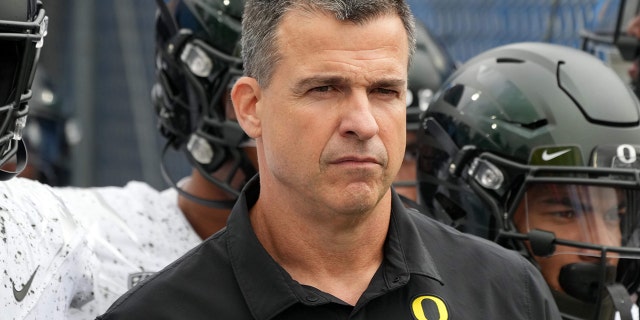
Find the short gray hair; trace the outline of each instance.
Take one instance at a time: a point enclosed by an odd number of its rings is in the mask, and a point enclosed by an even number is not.
[[[396,14],[401,18],[408,37],[409,48],[409,62],[415,50],[415,20],[408,6],[404,0],[246,0],[242,23],[242,36],[241,41],[245,75],[255,78],[261,86],[268,86],[275,67],[279,59],[279,54],[277,44],[277,28],[284,14],[288,11],[295,9],[312,10],[318,10],[332,14],[340,21],[348,21],[356,23],[363,23],[386,14]]]

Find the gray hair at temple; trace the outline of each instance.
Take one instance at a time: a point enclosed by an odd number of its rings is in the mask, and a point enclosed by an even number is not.
[[[365,23],[375,18],[388,14],[397,14],[401,19],[407,33],[409,48],[409,59],[410,63],[415,49],[415,20],[409,7],[404,0],[248,0],[245,4],[242,25],[242,52],[245,75],[255,78],[261,86],[268,86],[275,66],[279,59],[277,36],[277,28],[285,13],[294,9],[300,9],[312,12],[317,11],[333,14],[340,21],[347,21],[359,24]]]

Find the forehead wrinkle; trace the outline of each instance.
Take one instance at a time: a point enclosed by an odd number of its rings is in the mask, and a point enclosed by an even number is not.
[[[331,64],[333,63],[346,65],[350,68],[366,68],[370,67],[369,63],[376,61],[381,61],[377,67],[386,68],[385,72],[400,72],[408,70],[408,64],[397,63],[397,57],[393,54],[388,54],[394,49],[388,50],[384,48],[394,48],[389,46],[387,47],[364,50],[358,49],[324,49],[321,51],[316,51],[315,57],[318,57],[318,61]],[[339,57],[336,59],[332,58],[334,57]]]
[[[326,57],[319,62],[324,63],[314,67],[316,67],[322,70],[326,70],[327,66],[332,65],[337,65],[344,66],[347,73],[354,73],[360,77],[369,78],[376,77],[376,74],[381,74],[385,76],[392,75],[392,78],[403,79],[407,76],[402,74],[406,70],[403,65],[395,63],[395,59],[391,57],[385,56],[385,57],[365,59],[344,61],[332,60]],[[375,60],[390,60],[392,63],[387,63],[372,65],[368,63]],[[363,73],[359,72],[362,70],[366,71]]]
[[[288,60],[292,56],[301,56],[305,59],[310,59],[317,62],[336,63],[349,65],[350,68],[366,68],[368,63],[377,60],[385,61],[386,60],[391,61],[387,64],[380,67],[380,72],[389,73],[396,73],[402,77],[401,73],[408,70],[409,66],[409,59],[404,53],[405,49],[400,42],[386,43],[388,39],[381,41],[384,43],[370,43],[369,48],[350,48],[343,42],[338,43],[327,41],[327,37],[309,38],[304,34],[300,34],[296,28],[299,24],[298,18],[302,20],[306,19],[310,20],[323,15],[306,14],[297,10],[286,13],[281,23],[276,40],[280,44],[279,55],[279,61]],[[399,57],[399,61],[406,60],[405,63],[396,63]]]
[[[374,60],[381,59],[390,58],[389,52],[400,53],[401,49],[396,46],[387,45],[373,48],[366,49],[358,48],[353,49],[347,48],[342,48],[334,49],[326,48],[322,49],[322,52],[313,50],[313,51],[318,52],[319,55],[330,54],[335,54],[339,56],[343,56],[344,54],[349,53],[356,56],[355,59],[360,60]]]

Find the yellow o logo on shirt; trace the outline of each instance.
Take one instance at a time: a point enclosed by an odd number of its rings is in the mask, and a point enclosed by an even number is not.
[[[412,312],[415,319],[420,320],[448,320],[448,311],[446,305],[444,301],[438,297],[434,296],[424,295],[426,296],[420,296],[414,299],[411,305]],[[439,317],[438,319],[429,319],[427,318],[422,302],[425,300],[429,300],[433,302],[435,306],[437,313]]]

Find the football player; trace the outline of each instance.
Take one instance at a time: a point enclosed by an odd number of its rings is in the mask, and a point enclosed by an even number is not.
[[[0,265],[2,269],[0,276],[0,309],[2,319],[61,319],[69,315],[69,310],[81,306],[92,299],[92,282],[94,259],[87,245],[84,231],[60,199],[49,187],[32,180],[18,178],[10,179],[22,171],[26,163],[27,153],[22,135],[29,110],[28,104],[32,95],[31,86],[39,56],[47,30],[47,18],[42,2],[33,0],[0,1],[0,168],[0,228]]]
[[[499,47],[478,55],[460,67],[446,82],[422,117],[422,126],[418,139],[418,171],[420,202],[432,209],[435,215],[464,231],[483,237],[520,252],[539,268],[552,291],[560,310],[566,319],[638,319],[638,310],[633,302],[640,274],[638,270],[638,232],[640,189],[640,104],[634,94],[614,72],[593,56],[573,48],[543,43],[519,43]]]
[[[157,0],[158,10],[156,17],[156,81],[151,92],[153,105],[158,117],[160,131],[166,139],[163,157],[162,173],[173,188],[159,192],[144,182],[132,181],[122,187],[58,188],[55,192],[65,199],[67,205],[88,231],[90,246],[99,263],[98,273],[94,278],[95,299],[80,308],[75,316],[79,319],[93,318],[103,312],[123,293],[156,272],[223,227],[236,198],[245,181],[255,174],[255,165],[251,157],[252,142],[244,133],[234,118],[228,95],[228,91],[234,79],[242,73],[242,65],[237,49],[240,33],[240,19],[243,9],[243,1],[235,1],[225,5],[225,1]],[[175,151],[183,152],[193,169],[190,175],[177,181],[164,161],[166,153]],[[215,12],[217,19],[212,19],[211,12]]]

